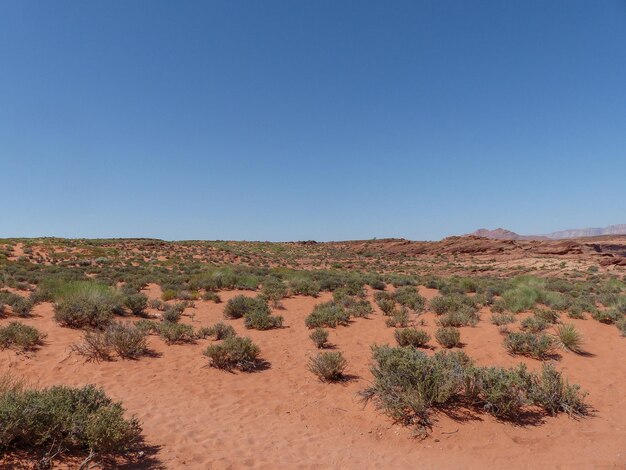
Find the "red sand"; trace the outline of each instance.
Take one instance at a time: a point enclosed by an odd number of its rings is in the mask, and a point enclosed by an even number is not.
[[[69,346],[81,339],[81,332],[56,325],[51,304],[37,305],[33,318],[24,321],[49,334],[44,347],[28,356],[9,351],[0,352],[1,370],[10,369],[40,385],[62,384],[77,385],[93,383],[101,386],[141,420],[148,444],[161,447],[156,456],[165,468],[224,469],[253,468],[353,468],[436,469],[459,468],[626,468],[626,425],[624,352],[626,343],[616,328],[590,320],[571,320],[584,335],[589,356],[579,356],[565,351],[557,365],[571,381],[582,385],[596,414],[578,421],[562,415],[528,427],[499,422],[485,413],[473,420],[458,422],[440,414],[431,435],[424,440],[412,438],[411,430],[394,424],[370,404],[364,407],[356,393],[368,385],[371,344],[393,343],[393,329],[386,327],[379,311],[368,319],[356,319],[348,326],[331,330],[330,340],[346,357],[353,380],[339,384],[323,384],[307,370],[307,359],[316,352],[303,321],[315,304],[330,299],[328,293],[319,298],[297,297],[283,300],[285,310],[275,312],[285,317],[285,329],[265,331],[246,330],[241,320],[228,321],[242,335],[250,336],[261,348],[263,358],[272,364],[269,369],[253,373],[229,373],[208,367],[202,352],[210,340],[200,340],[197,344],[168,346],[152,335],[148,342],[162,357],[146,357],[137,361],[119,360],[97,364],[85,362],[78,355],[69,355]],[[482,364],[510,366],[523,361],[536,370],[542,363],[506,355],[497,327],[489,323],[489,314],[485,314],[476,328],[461,328],[465,352]],[[194,327],[208,325],[222,320],[223,305],[197,300],[195,310]],[[434,314],[422,314],[431,335],[435,329]],[[224,301],[241,292],[221,292]],[[151,289],[149,296],[158,296],[157,289]],[[429,298],[435,291],[422,289]]]

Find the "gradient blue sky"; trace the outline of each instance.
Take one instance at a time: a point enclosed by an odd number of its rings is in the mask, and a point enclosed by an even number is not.
[[[143,236],[173,239],[331,240],[394,237],[433,239],[499,225],[525,234],[626,222],[626,1],[571,1],[289,1],[54,1],[0,0],[0,162],[2,170],[0,237],[23,236],[114,237]]]

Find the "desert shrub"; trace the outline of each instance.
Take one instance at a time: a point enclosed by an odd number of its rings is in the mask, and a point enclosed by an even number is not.
[[[161,295],[161,300],[166,302],[170,300],[173,300],[177,298],[177,291],[173,289],[164,289]]]
[[[41,333],[35,328],[16,321],[14,321],[5,326],[0,327],[0,349],[9,349],[7,348],[17,349],[23,351],[33,350],[42,344],[45,335]]]
[[[30,451],[43,450],[54,447],[67,451],[90,451],[101,455],[122,453],[132,448],[140,438],[141,428],[136,418],[125,419],[123,406],[106,396],[103,390],[88,385],[81,388],[58,386],[42,389],[29,389],[22,387],[6,387],[0,393],[0,421],[2,425],[0,436],[0,448],[24,448]]]
[[[384,281],[380,278],[375,278],[370,280],[369,279],[368,283],[372,289],[382,291],[385,289],[386,285]]]
[[[537,333],[545,330],[549,326],[549,322],[538,316],[534,315],[524,319],[521,323],[521,328],[526,331],[533,333]]]
[[[0,303],[0,317],[4,317],[6,315],[6,311],[5,306],[4,304]]]
[[[521,285],[503,292],[502,299],[507,309],[508,310],[517,313],[528,310],[534,306],[541,298],[541,292],[539,288],[529,285]]]
[[[541,406],[549,415],[555,415],[560,412],[564,412],[571,416],[582,416],[588,413],[588,406],[585,402],[586,393],[582,392],[578,385],[570,385],[567,381],[563,379],[562,374],[554,368],[553,364],[544,364],[542,368],[541,375],[533,378],[533,385],[530,392],[530,396],[534,404]]]
[[[502,326],[511,324],[515,322],[516,321],[515,316],[511,315],[512,314],[500,313],[496,313],[498,314],[493,314],[491,318],[491,323],[497,326]]]
[[[15,314],[21,317],[28,317],[31,313],[34,304],[32,300],[27,298],[20,298],[12,304],[12,309]]]
[[[426,301],[424,297],[420,295],[418,289],[413,286],[404,286],[400,287],[394,292],[393,297],[399,304],[416,312],[417,313],[421,312],[424,308]]]
[[[288,286],[280,279],[271,278],[262,283],[261,296],[268,301],[271,301],[274,307],[278,307],[280,304],[280,300],[288,296]]]
[[[63,285],[54,293],[56,301],[54,307],[56,321],[63,326],[78,328],[88,327],[103,328],[109,324],[112,319],[114,311],[120,308],[120,296],[115,290],[105,285],[92,282],[80,281],[82,282],[70,282]]]
[[[622,318],[622,317],[616,309],[611,309],[609,310],[598,310],[592,313],[592,317],[596,320],[603,323],[608,324],[613,324]]]
[[[460,332],[457,328],[453,327],[442,327],[437,330],[435,334],[435,338],[440,345],[446,348],[451,348],[456,347],[460,345]]]
[[[557,325],[555,329],[556,335],[556,344],[559,348],[569,350],[576,353],[580,353],[583,340],[581,333],[576,329],[574,325],[568,324],[564,324],[560,325]]]
[[[465,370],[472,361],[462,353],[437,353],[431,358],[419,350],[412,348],[394,348],[387,346],[374,346],[372,350],[373,364],[371,369],[374,379],[373,385],[362,392],[362,396],[367,400],[373,399],[376,405],[395,420],[408,425],[416,425],[424,429],[431,425],[430,414],[432,409],[446,406],[462,392],[465,379]]]
[[[195,341],[196,337],[193,328],[189,325],[180,323],[164,322],[159,325],[158,332],[160,337],[169,345],[176,344],[191,343]]]
[[[333,381],[340,380],[343,376],[347,363],[341,352],[324,352],[317,355],[309,360],[308,368],[313,373],[321,380],[326,381]]]
[[[474,326],[478,323],[479,319],[478,311],[470,307],[463,306],[457,310],[452,310],[442,315],[438,319],[439,326],[448,327]]]
[[[253,343],[251,339],[246,337],[229,336],[220,344],[213,344],[208,346],[204,353],[210,360],[210,365],[215,368],[230,370],[234,368],[244,371],[249,371],[255,369],[258,364],[258,357],[260,353],[259,347]]]
[[[217,293],[210,291],[208,291],[203,294],[202,299],[206,301],[212,301],[216,303],[221,303],[221,299]]]
[[[249,329],[266,330],[277,328],[281,328],[283,323],[283,316],[275,316],[271,315],[265,311],[257,310],[246,314],[244,317],[244,326]]]
[[[321,289],[320,285],[316,281],[306,278],[297,278],[290,281],[290,288],[291,292],[295,295],[302,295],[306,296],[317,297]]]
[[[148,302],[148,306],[151,308],[156,309],[160,311],[164,311],[167,308],[168,304],[158,299],[150,299]]]
[[[429,334],[423,330],[418,330],[414,328],[405,328],[401,329],[395,329],[394,336],[399,346],[405,347],[410,346],[418,348],[421,347],[425,347],[428,342],[431,339]]]
[[[520,416],[524,406],[528,404],[527,394],[531,383],[531,377],[524,364],[521,364],[517,367],[509,369],[497,367],[474,368],[468,375],[472,384],[473,392],[483,405],[483,409],[499,418],[514,419]]]
[[[270,313],[269,307],[265,299],[258,297],[254,298],[241,295],[234,297],[227,302],[224,309],[224,317],[227,319],[234,319],[241,318],[247,314],[250,314],[254,312]]]
[[[175,323],[179,321],[181,317],[184,310],[177,306],[178,304],[174,305],[168,305],[164,311],[163,310],[162,318],[164,322]]]
[[[365,400],[373,399],[377,407],[397,421],[409,425],[417,425],[423,432],[432,425],[430,417],[433,409],[454,412],[454,407],[462,405],[491,413],[498,418],[515,420],[521,417],[527,405],[541,406],[550,414],[565,412],[575,415],[585,414],[587,408],[583,400],[585,395],[577,385],[570,386],[552,366],[545,366],[541,375],[530,373],[523,364],[509,369],[498,367],[476,367],[465,353],[441,351],[430,357],[418,350],[411,348],[381,346],[374,346],[372,372],[374,379],[373,384],[360,393]]]
[[[123,301],[125,307],[128,308],[133,315],[141,316],[144,315],[148,304],[148,299],[146,295],[139,293],[135,293],[126,296]]]
[[[213,337],[217,340],[222,340],[228,337],[232,336],[236,336],[236,332],[234,328],[230,325],[224,324],[226,323],[219,322],[210,327],[207,335]]]
[[[626,317],[624,317],[619,320],[616,323],[617,328],[618,328],[623,336],[626,336]]]
[[[543,320],[546,322],[553,324],[557,323],[560,319],[560,315],[553,310],[540,308],[534,309],[533,315],[538,318]]]
[[[395,309],[390,313],[389,317],[386,321],[386,326],[391,327],[407,327],[409,320],[409,315],[407,307],[402,307],[399,309]]]
[[[569,304],[568,298],[562,294],[557,292],[546,291],[542,294],[541,299],[542,303],[551,308],[557,310],[564,310],[568,308]]]
[[[438,315],[446,314],[450,312],[467,311],[465,312],[476,311],[476,303],[472,298],[466,295],[458,293],[449,294],[437,296],[432,299],[430,303],[430,308]]]
[[[504,346],[510,354],[526,356],[542,360],[549,358],[554,352],[555,345],[552,337],[544,333],[536,334],[528,332],[511,332],[504,340]]]
[[[325,327],[329,327],[334,328],[339,325],[346,325],[349,321],[349,315],[342,306],[332,301],[316,305],[311,314],[308,315],[305,320],[305,324],[308,328]]]
[[[108,326],[105,332],[105,336],[107,341],[115,352],[122,358],[129,359],[136,359],[148,352],[147,340],[146,338],[147,334],[141,329],[132,324],[124,324],[115,322]]]
[[[377,301],[377,303],[384,315],[390,316],[389,315],[395,310],[395,306],[396,306],[395,300],[391,299],[381,299]]]
[[[326,347],[329,335],[329,332],[323,328],[317,327],[309,336],[317,348],[321,349]]]
[[[506,306],[505,302],[501,299],[498,299],[491,304],[491,311],[494,313],[504,313],[506,310]]]
[[[353,317],[360,318],[367,318],[373,311],[372,305],[365,299],[360,299],[362,300],[355,301],[346,308],[348,315]]]
[[[98,362],[111,360],[113,355],[112,348],[108,338],[102,330],[88,330],[84,332],[82,343],[75,344],[70,347],[71,351],[83,356],[84,356],[87,361],[93,361]]]
[[[141,319],[135,323],[135,326],[142,331],[147,334],[158,334],[159,328],[159,324],[154,321],[146,319]]]

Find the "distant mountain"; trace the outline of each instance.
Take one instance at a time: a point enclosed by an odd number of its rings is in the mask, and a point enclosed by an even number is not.
[[[493,230],[482,228],[468,235],[501,240],[518,240],[541,239],[565,239],[589,237],[608,235],[626,235],[626,223],[619,225],[613,225],[602,228],[594,228],[572,229],[554,232],[543,235],[521,235],[506,229],[500,228]]]

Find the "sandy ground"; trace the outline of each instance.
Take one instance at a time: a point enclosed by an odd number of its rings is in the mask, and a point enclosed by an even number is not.
[[[26,355],[0,351],[0,371],[9,369],[42,386],[57,384],[81,385],[93,383],[101,386],[141,420],[147,442],[158,450],[154,456],[164,468],[217,469],[264,468],[271,469],[351,469],[564,468],[626,468],[626,369],[625,364],[626,338],[621,338],[616,328],[590,320],[569,320],[582,331],[588,356],[564,352],[558,365],[573,382],[580,383],[589,393],[588,399],[595,411],[594,416],[577,421],[563,416],[524,426],[500,422],[485,414],[475,415],[461,422],[439,414],[431,436],[423,440],[413,438],[410,430],[394,424],[370,404],[365,407],[356,394],[372,380],[369,370],[371,344],[393,343],[393,329],[385,326],[379,310],[368,319],[355,319],[350,325],[331,330],[330,340],[348,359],[351,380],[337,384],[320,383],[307,369],[308,358],[316,353],[303,322],[315,304],[330,299],[329,293],[316,298],[298,297],[283,300],[284,309],[274,312],[285,317],[285,328],[260,332],[243,328],[243,320],[228,320],[241,335],[250,336],[261,348],[263,358],[271,364],[268,369],[252,373],[229,373],[208,367],[202,351],[212,340],[199,340],[197,344],[168,346],[152,335],[149,344],[160,357],[146,357],[137,361],[119,360],[97,364],[84,362],[81,357],[69,354],[69,345],[80,340],[82,332],[60,327],[54,322],[52,304],[37,305],[32,318],[23,321],[49,334],[45,344],[38,352]],[[463,349],[480,364],[509,366],[523,361],[536,370],[542,363],[506,355],[497,327],[491,324],[486,312],[477,327],[462,328]],[[223,304],[197,301],[193,319],[184,316],[184,321],[198,327],[222,321]],[[425,313],[426,328],[432,335],[436,328],[433,314]],[[224,301],[240,293],[233,291],[220,293]],[[422,293],[430,298],[437,292],[422,288]],[[154,287],[147,292],[154,298],[159,292]],[[140,467],[154,468],[147,461]]]

